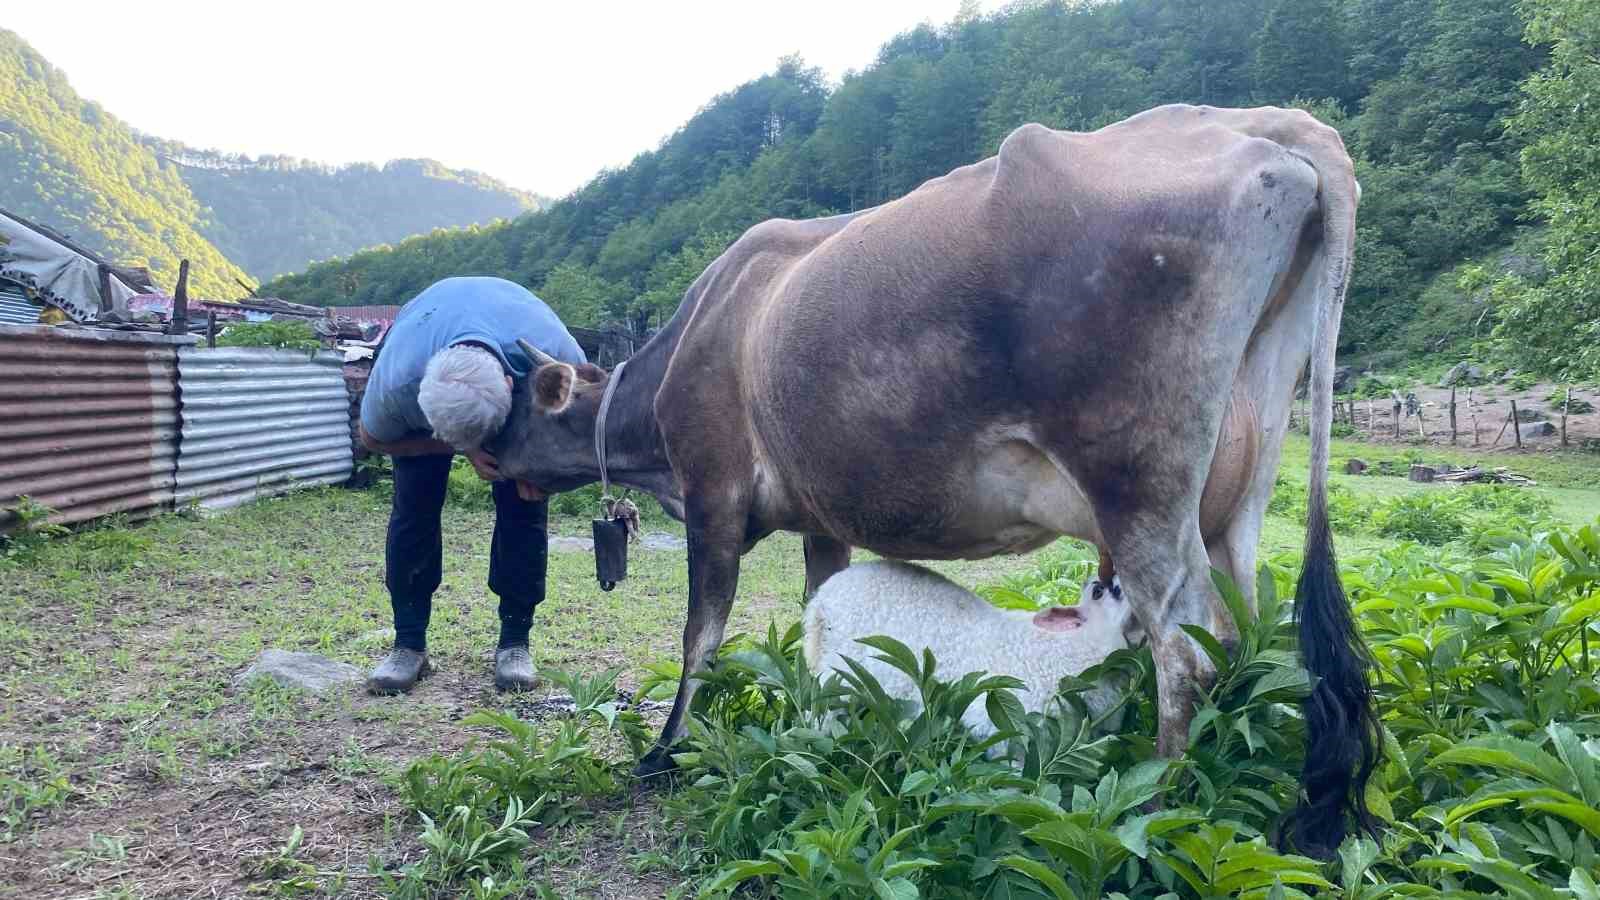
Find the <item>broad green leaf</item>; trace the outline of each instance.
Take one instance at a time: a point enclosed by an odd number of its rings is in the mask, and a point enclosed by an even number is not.
[[[1428,764],[1431,769],[1451,765],[1469,765],[1503,769],[1520,773],[1539,779],[1552,786],[1567,790],[1570,777],[1565,767],[1559,761],[1529,741],[1502,735],[1491,735],[1465,742],[1436,755]]]
[[[1569,887],[1575,897],[1579,900],[1600,900],[1600,887],[1589,873],[1581,868],[1574,868],[1569,877]]]
[[[749,879],[776,875],[782,873],[782,867],[776,862],[765,860],[742,860],[724,867],[713,880],[703,888],[703,893],[712,893],[726,890]]]
[[[999,864],[1027,876],[1046,888],[1058,900],[1079,900],[1079,895],[1074,892],[1060,875],[1038,861],[1018,855],[1011,855],[998,860]]]
[[[899,791],[901,797],[916,797],[925,795],[932,792],[937,786],[940,778],[934,773],[924,770],[919,770],[908,773],[903,781]]]
[[[1435,612],[1448,609],[1460,609],[1492,616],[1498,616],[1501,611],[1501,605],[1484,598],[1462,595],[1456,595],[1424,605],[1424,609],[1429,612]]]
[[[881,900],[916,900],[920,895],[918,890],[913,883],[901,876],[890,880],[878,879],[873,882],[874,894]]]
[[[1578,802],[1564,803],[1541,801],[1533,801],[1525,804],[1523,808],[1532,811],[1544,812],[1564,818],[1583,828],[1592,835],[1600,838],[1600,810]]]
[[[1249,699],[1253,701],[1260,697],[1282,691],[1291,692],[1292,696],[1301,697],[1310,691],[1310,684],[1307,672],[1299,667],[1292,669],[1276,669],[1262,676],[1252,687]]]

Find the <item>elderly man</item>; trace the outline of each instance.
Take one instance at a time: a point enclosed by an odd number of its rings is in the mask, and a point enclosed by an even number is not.
[[[395,647],[368,677],[368,690],[385,695],[407,691],[430,670],[425,641],[433,594],[441,581],[442,546],[440,517],[454,453],[465,454],[481,478],[491,481],[496,516],[487,585],[499,598],[500,629],[494,664],[494,683],[499,690],[531,688],[535,680],[528,644],[533,612],[545,593],[547,552],[547,502],[530,483],[505,481],[484,445],[502,429],[511,409],[514,378],[526,376],[535,365],[515,344],[519,338],[558,359],[577,365],[587,362],[584,353],[558,317],[531,292],[511,282],[490,276],[442,279],[405,305],[386,337],[368,382],[361,410],[360,437],[368,448],[394,457],[394,496],[386,543],[385,574],[394,616]]]

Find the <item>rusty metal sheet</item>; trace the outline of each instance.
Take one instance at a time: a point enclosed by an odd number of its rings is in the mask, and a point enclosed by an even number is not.
[[[181,407],[181,452],[178,461],[175,497],[179,504],[196,503],[205,508],[224,508],[299,487],[348,481],[353,469],[349,399],[339,354],[252,348],[191,348],[178,353],[178,378]]]
[[[55,510],[49,520],[67,525],[118,512],[138,519],[172,508],[179,429],[176,390],[177,349],[194,338],[98,330],[0,324],[0,532],[16,525],[13,509],[22,495]]]

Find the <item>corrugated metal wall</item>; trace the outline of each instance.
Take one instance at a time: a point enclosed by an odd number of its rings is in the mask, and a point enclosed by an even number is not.
[[[197,501],[204,508],[223,508],[296,487],[344,482],[353,469],[349,398],[338,354],[249,348],[185,348],[178,354],[178,381],[182,410],[182,452],[178,459],[175,497],[179,505]]]
[[[0,280],[0,324],[32,325],[37,323],[43,306],[28,299],[21,286],[9,281]]]
[[[51,520],[70,524],[113,513],[143,517],[171,508],[179,421],[175,393],[177,343],[191,343],[193,338],[39,326],[0,325],[0,532],[15,522],[8,510],[22,494],[57,511]]]

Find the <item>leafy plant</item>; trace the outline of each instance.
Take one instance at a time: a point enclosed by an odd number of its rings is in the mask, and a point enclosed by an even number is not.
[[[309,323],[302,321],[279,321],[249,322],[230,325],[219,334],[216,341],[218,346],[233,347],[259,347],[313,351],[321,350],[322,344]]]

